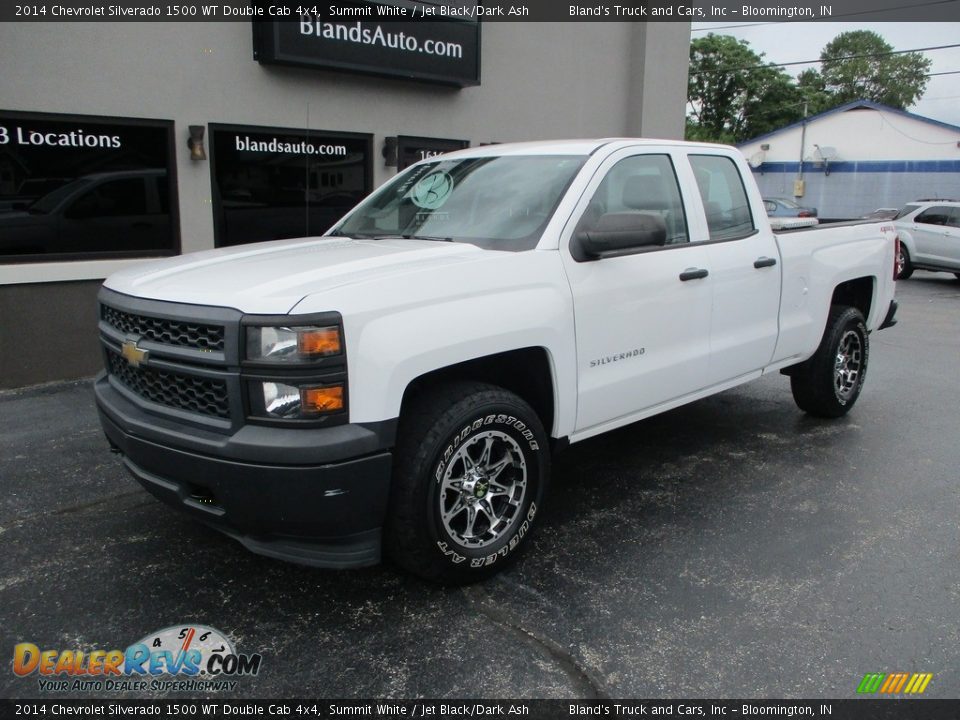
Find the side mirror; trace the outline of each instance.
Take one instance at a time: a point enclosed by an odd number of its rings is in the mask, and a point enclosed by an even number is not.
[[[647,246],[663,246],[666,242],[666,225],[662,216],[635,212],[615,212],[602,215],[591,229],[577,232],[574,237],[573,250],[575,259],[579,261],[596,259]]]

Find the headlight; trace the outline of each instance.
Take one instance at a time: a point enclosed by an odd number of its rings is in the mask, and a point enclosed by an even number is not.
[[[258,383],[263,400],[263,410],[267,416],[280,419],[311,419],[326,414],[342,411],[346,405],[343,384],[323,385],[311,385],[295,386],[284,383],[267,381]]]
[[[248,360],[281,363],[298,363],[307,362],[342,353],[342,344],[340,331],[338,326],[319,327],[315,326],[291,327],[252,326],[247,328],[247,341],[246,356]]]

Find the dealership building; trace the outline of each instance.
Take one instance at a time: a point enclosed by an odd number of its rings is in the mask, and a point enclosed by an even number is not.
[[[801,205],[817,208],[820,219],[856,219],[878,208],[899,208],[909,202],[921,199],[952,199],[960,197],[960,127],[867,100],[858,99],[740,144],[739,148],[747,158],[762,195],[768,198],[791,198]]]
[[[0,389],[92,375],[100,368],[95,297],[103,277],[149,258],[253,242],[320,234],[373,188],[416,160],[462,147],[533,139],[632,136],[679,138],[683,135],[690,27],[688,23],[524,22],[331,20],[148,22],[45,22],[0,24],[0,265]]]

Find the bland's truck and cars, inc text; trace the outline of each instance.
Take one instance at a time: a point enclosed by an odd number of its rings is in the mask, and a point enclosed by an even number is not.
[[[796,404],[811,415],[834,419],[848,412],[862,390],[868,363],[870,333],[894,323],[896,233],[889,223],[828,226],[774,233],[745,160],[735,148],[680,142],[615,139],[496,145],[461,151],[417,163],[384,185],[321,237],[256,244],[160,260],[114,274],[99,295],[99,329],[106,367],[95,383],[100,416],[109,442],[142,485],[157,497],[232,536],[254,552],[316,566],[345,567],[373,564],[384,549],[401,567],[444,582],[468,582],[497,571],[518,554],[540,518],[555,450],[777,371],[788,375]]]

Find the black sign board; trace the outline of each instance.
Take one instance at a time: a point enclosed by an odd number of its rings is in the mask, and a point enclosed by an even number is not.
[[[0,263],[155,256],[173,255],[180,249],[172,121],[0,111]]]
[[[211,147],[216,247],[279,239],[320,235],[370,192],[372,185],[372,136],[367,134],[295,129],[211,124]]]
[[[384,0],[383,2],[354,2],[349,6],[360,13],[349,17],[330,17],[330,7],[317,8],[317,12],[304,14],[298,19],[253,22],[254,59],[261,63],[330,69],[464,87],[480,84],[480,24],[475,20],[390,20],[397,15],[384,14],[405,10],[408,16],[417,8],[430,8],[438,12],[441,7],[427,3],[416,3]]]
[[[419,161],[469,147],[469,141],[435,138],[407,136],[397,136],[397,150],[398,172]]]

